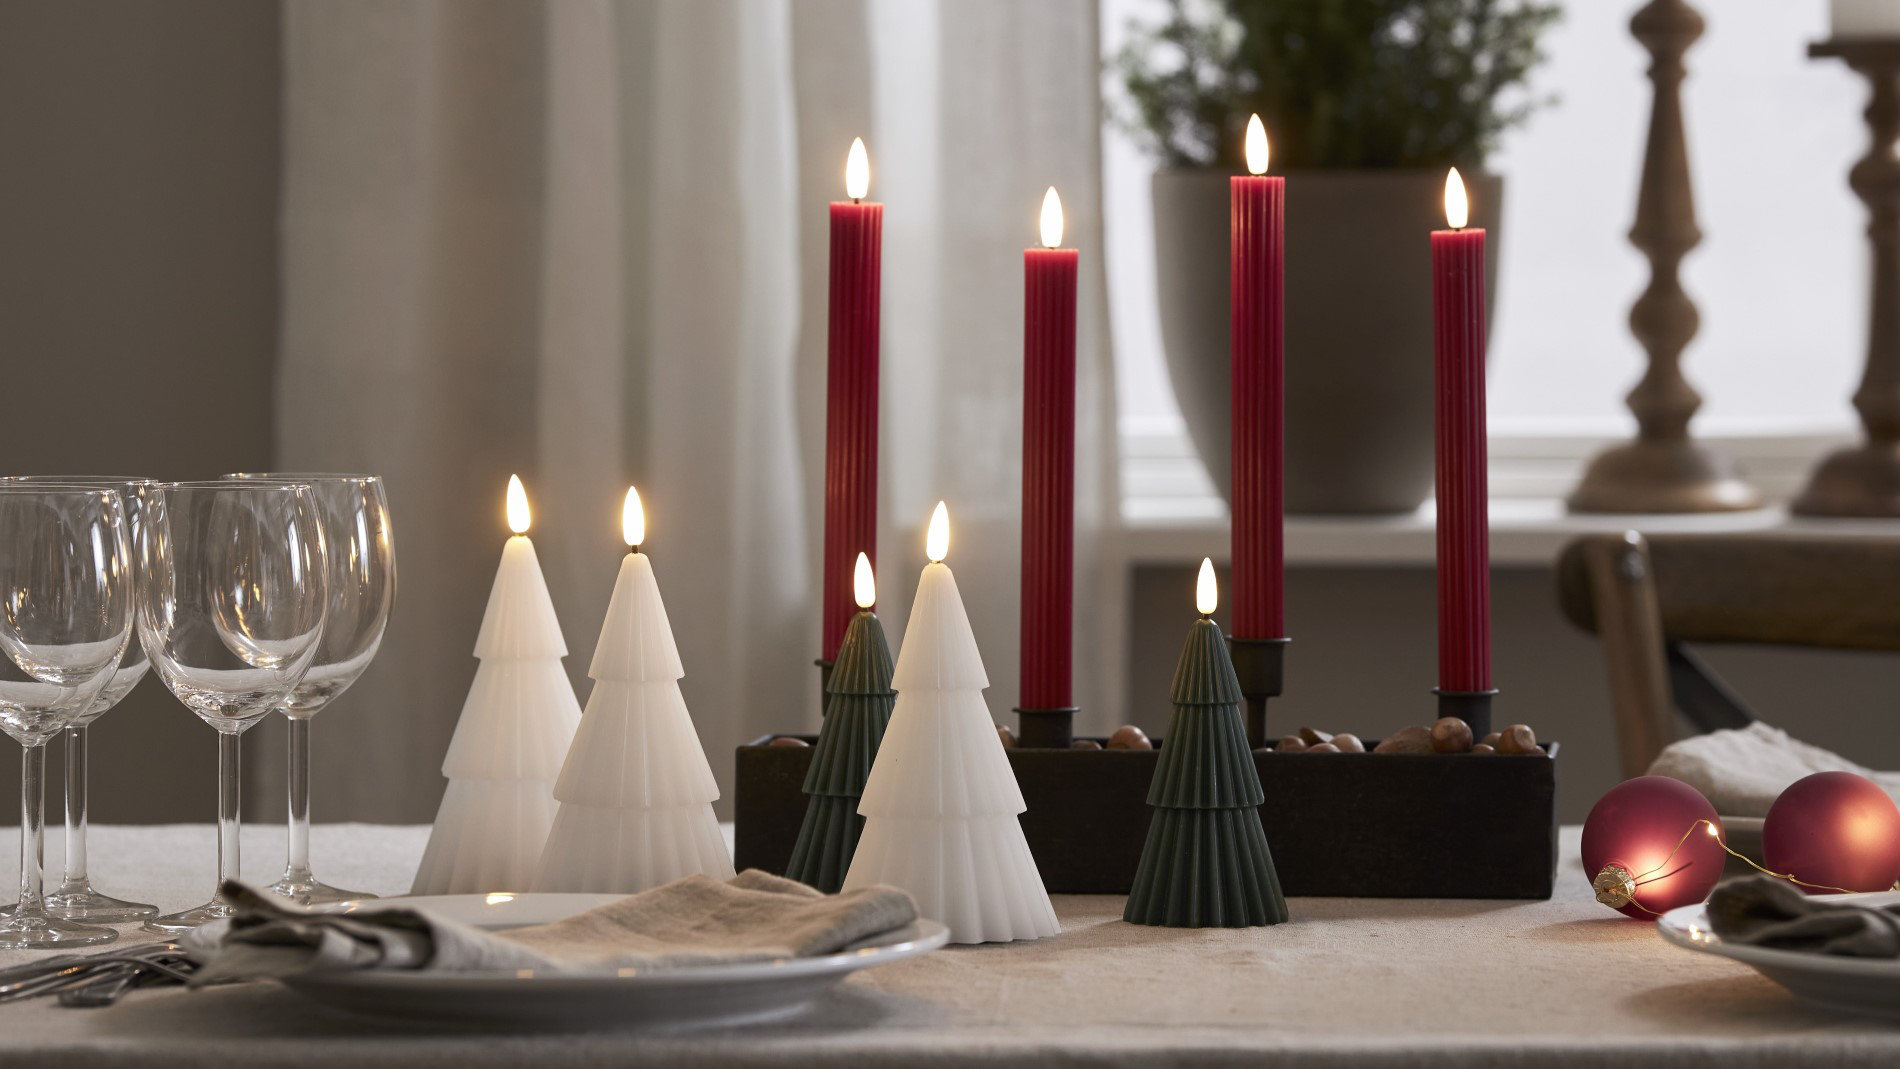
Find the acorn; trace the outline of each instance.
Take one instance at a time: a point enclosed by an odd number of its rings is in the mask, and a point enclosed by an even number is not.
[[[1074,739],[1071,744],[1071,749],[1075,750],[1092,751],[1099,751],[1103,749],[1102,744],[1092,739]]]
[[[1407,726],[1389,735],[1374,747],[1373,753],[1425,754],[1433,752],[1431,730],[1422,726]]]
[[[1526,725],[1514,724],[1507,727],[1502,731],[1500,740],[1496,747],[1500,753],[1511,755],[1527,755],[1541,753],[1533,730]]]
[[[1304,751],[1307,747],[1306,742],[1298,735],[1288,735],[1282,737],[1274,748],[1279,752],[1291,753]]]
[[[1469,753],[1476,755],[1494,755],[1498,752],[1492,745],[1484,743],[1478,743],[1473,745]]]
[[[1124,750],[1151,750],[1154,746],[1141,728],[1131,724],[1124,724],[1112,734],[1107,743],[1107,749]]]
[[[1462,753],[1468,751],[1473,743],[1473,733],[1467,722],[1457,717],[1443,717],[1436,721],[1431,728],[1431,745],[1433,750],[1440,753]]]
[[[1308,747],[1304,752],[1309,753],[1341,753],[1340,749],[1331,741],[1318,743]]]
[[[768,747],[783,748],[808,748],[810,744],[802,739],[790,736],[776,736],[768,743]]]
[[[1013,731],[1007,725],[998,725],[996,729],[1000,741],[1003,747],[1008,748],[1014,748],[1017,744]]]
[[[1366,753],[1366,748],[1363,742],[1357,735],[1349,733],[1340,733],[1333,736],[1331,743],[1341,753]]]

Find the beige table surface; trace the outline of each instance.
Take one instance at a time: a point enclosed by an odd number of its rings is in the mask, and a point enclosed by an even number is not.
[[[1121,923],[1119,897],[1057,896],[1064,934],[1042,942],[952,949],[854,976],[800,1021],[694,1035],[480,1032],[361,1019],[314,1006],[273,985],[143,992],[111,1010],[69,1010],[45,1001],[0,1007],[0,1067],[73,1066],[484,1066],[751,1065],[926,1066],[962,1064],[1396,1066],[1900,1066],[1900,1027],[1808,1008],[1744,966],[1666,946],[1648,924],[1620,919],[1590,902],[1576,856],[1577,830],[1565,830],[1558,896],[1547,902],[1294,899],[1289,925],[1243,931],[1179,931]],[[206,825],[94,829],[95,876],[109,892],[147,896],[169,910],[197,903],[210,891],[213,836]],[[402,893],[426,839],[426,828],[336,824],[315,829],[313,851],[321,877],[372,892]],[[248,829],[246,873],[266,881],[282,861],[280,829]]]

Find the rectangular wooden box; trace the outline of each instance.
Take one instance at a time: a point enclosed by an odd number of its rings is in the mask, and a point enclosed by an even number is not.
[[[1283,890],[1287,895],[1521,899],[1550,898],[1556,865],[1555,777],[1559,746],[1554,741],[1538,756],[1255,753],[1265,798],[1260,811]],[[1159,754],[1155,751],[1014,749],[1007,751],[1028,808],[1020,822],[1050,892],[1126,894],[1132,882],[1152,813],[1145,800]],[[813,752],[807,747],[769,747],[770,735],[736,749],[736,864],[783,873],[808,801],[800,789]]]

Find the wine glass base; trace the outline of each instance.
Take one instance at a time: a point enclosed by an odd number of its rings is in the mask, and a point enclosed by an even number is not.
[[[119,934],[110,928],[79,924],[40,914],[23,917],[15,916],[17,904],[0,921],[0,950],[90,946],[113,942]]]
[[[215,899],[203,905],[176,913],[154,918],[142,926],[143,930],[163,934],[180,934],[189,932],[209,922],[229,918],[235,915],[235,909],[225,901]]]
[[[304,906],[378,898],[375,894],[345,890],[327,885],[309,875],[287,875],[265,889],[271,894]]]
[[[155,905],[126,901],[94,891],[86,884],[77,889],[60,891],[46,896],[46,911],[50,916],[68,921],[111,924],[152,919],[159,914]]]

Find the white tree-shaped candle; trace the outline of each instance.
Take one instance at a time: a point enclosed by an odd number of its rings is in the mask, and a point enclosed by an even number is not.
[[[859,811],[867,820],[843,887],[844,891],[884,882],[910,892],[921,914],[944,923],[959,944],[1039,938],[1059,933],[1060,927],[1017,817],[1027,809],[982,692],[989,683],[953,574],[944,563],[949,541],[947,510],[940,501],[932,516],[927,541],[928,565],[923,569],[891,683],[899,696],[865,787]]]
[[[414,894],[477,893],[528,889],[557,810],[551,787],[580,720],[580,709],[561,661],[568,653],[533,545],[526,535],[532,517],[520,478],[511,475],[507,497],[508,524],[515,533],[506,543],[473,653],[481,661],[442,767],[449,783],[412,888]]]
[[[645,517],[637,491],[630,487],[623,510],[623,536],[631,549],[621,565],[589,674],[596,683],[553,793],[561,805],[540,861],[535,890],[633,894],[695,873],[729,880],[735,872],[711,804],[720,795],[679,688],[683,668],[649,557],[639,550],[645,536]]]

